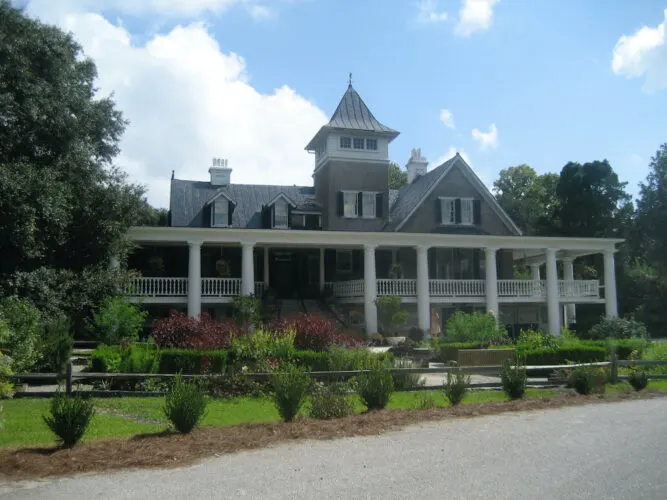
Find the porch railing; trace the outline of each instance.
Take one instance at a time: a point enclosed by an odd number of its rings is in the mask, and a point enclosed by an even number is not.
[[[498,280],[498,297],[542,297],[546,296],[546,281],[520,280]]]
[[[333,288],[334,296],[343,298],[352,297],[364,297],[364,280],[349,280],[351,281],[335,282],[333,284]]]
[[[416,296],[416,280],[412,279],[377,279],[377,295],[402,296]]]
[[[188,292],[188,279],[177,277],[141,277],[132,279],[126,288],[125,293],[130,296],[143,297],[176,297],[187,296]]]
[[[202,288],[201,289],[202,296],[208,297],[212,296],[217,297],[226,297],[239,295],[241,291],[241,278],[202,278],[201,283]]]
[[[485,295],[485,280],[451,280],[435,279],[433,280],[429,280],[429,292],[431,296],[441,297],[445,296],[450,297],[476,297]]]
[[[563,280],[558,282],[559,294],[560,297],[600,297],[600,285],[599,280],[573,280],[567,281]]]

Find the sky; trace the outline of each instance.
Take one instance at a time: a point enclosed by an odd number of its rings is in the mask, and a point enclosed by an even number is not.
[[[146,186],[148,199],[154,206],[169,207],[169,180],[174,169],[176,178],[207,180],[212,157],[228,158],[235,183],[312,185],[314,158],[303,148],[332,114],[346,89],[350,72],[354,86],[379,121],[402,132],[390,146],[390,159],[404,166],[412,148],[420,147],[433,169],[458,150],[489,187],[503,168],[526,163],[539,173],[560,171],[566,163],[608,159],[633,196],[638,194],[638,183],[646,178],[650,158],[667,139],[667,0],[35,0],[13,0],[30,15],[71,32],[98,66],[100,96],[112,95],[129,123],[117,162],[133,180]]]

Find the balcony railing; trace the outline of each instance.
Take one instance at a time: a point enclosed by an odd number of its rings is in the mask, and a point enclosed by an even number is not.
[[[412,279],[377,279],[377,295],[406,296],[416,296],[416,280]]]
[[[429,280],[429,292],[431,296],[442,297],[470,297],[485,296],[485,280]]]
[[[134,297],[186,297],[188,294],[188,278],[160,277],[140,277],[132,280],[125,291],[126,295]],[[201,297],[231,297],[240,295],[242,279],[238,278],[201,278]],[[261,297],[265,288],[264,282],[255,282],[254,292],[256,297]]]

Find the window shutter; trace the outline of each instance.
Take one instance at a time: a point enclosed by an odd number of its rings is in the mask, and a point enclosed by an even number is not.
[[[275,204],[274,204],[270,206],[271,216],[271,228],[275,227]]]
[[[291,204],[288,203],[288,207],[287,216],[288,214],[287,227],[289,228],[291,227],[292,215],[292,208]],[[304,222],[305,224],[305,219]]]
[[[236,205],[231,202],[228,202],[228,226],[231,227],[232,227],[233,214],[235,206]]]
[[[363,193],[358,191],[357,196],[357,214],[359,217],[363,216]]]
[[[382,218],[384,217],[383,212],[384,205],[383,204],[383,197],[382,193],[378,193],[377,195],[376,193],[375,210],[377,219],[378,218]]]
[[[442,200],[438,198],[438,199],[435,200],[436,218],[437,223],[440,224],[444,222],[443,220],[442,205],[443,204]]]
[[[340,190],[337,194],[337,210],[338,216],[342,217],[344,214],[344,193]]]
[[[455,201],[455,220],[456,224],[460,224],[461,222],[461,201],[458,197]]]
[[[262,227],[266,229],[271,228],[271,216],[270,207],[264,206],[262,208]]]
[[[476,199],[474,200],[473,201],[473,224],[476,225],[480,225],[481,223],[481,200]]]

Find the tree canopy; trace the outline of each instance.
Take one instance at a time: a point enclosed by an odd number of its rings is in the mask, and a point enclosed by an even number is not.
[[[401,169],[399,165],[394,162],[390,162],[389,167],[389,189],[400,189],[402,186],[407,185],[407,172]]]

